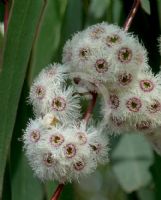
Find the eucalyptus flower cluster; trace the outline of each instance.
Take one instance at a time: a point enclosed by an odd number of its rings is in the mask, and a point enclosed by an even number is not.
[[[32,104],[35,118],[29,120],[23,137],[25,153],[34,172],[41,180],[56,180],[62,183],[77,180],[81,177],[92,173],[99,164],[103,164],[108,162],[108,154],[109,148],[108,135],[112,133],[116,135],[118,134],[134,132],[141,133],[147,137],[158,153],[161,153],[161,100],[160,96],[161,92],[161,74],[154,75],[148,63],[147,51],[137,38],[115,25],[110,25],[104,22],[89,27],[85,30],[77,33],[70,39],[66,43],[63,50],[62,61],[63,64],[52,64],[41,71],[34,81],[31,87],[28,101]],[[100,115],[102,115],[102,119],[99,126],[89,124],[83,117],[81,106],[81,96],[84,94],[98,94],[101,98]]]
[[[70,71],[78,74],[79,81],[75,82],[79,91],[83,85],[82,82],[86,83],[86,89],[87,91],[91,90],[100,93],[102,92],[101,87],[106,87],[106,93],[102,94],[103,98],[102,105],[102,112],[104,124],[109,132],[115,134],[135,132],[142,133],[149,139],[150,135],[150,141],[153,145],[161,153],[161,133],[156,133],[161,124],[161,100],[160,96],[161,90],[161,74],[154,75],[152,72],[148,62],[147,52],[143,45],[139,42],[138,38],[115,25],[110,25],[106,23],[101,23],[92,26],[81,32],[75,34],[66,44],[63,51],[63,63],[69,67]],[[159,49],[161,54],[161,39],[159,39]],[[88,75],[89,78],[84,78]]]
[[[67,86],[67,81],[68,77],[67,72],[67,68],[63,65],[57,64],[55,63],[42,70],[31,86],[29,98],[28,100],[33,106],[35,118],[29,120],[23,137],[25,153],[36,176],[43,180],[56,180],[61,183],[75,180],[79,180],[80,176],[86,176],[94,171],[99,163],[106,163],[108,160],[108,142],[107,135],[103,135],[101,128],[92,126],[87,126],[84,120],[82,120],[81,115],[80,98],[73,86]]]

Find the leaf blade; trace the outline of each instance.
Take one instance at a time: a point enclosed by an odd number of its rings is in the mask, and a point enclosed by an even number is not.
[[[0,113],[4,113],[0,117],[0,124],[1,122],[0,131],[0,156],[1,160],[0,171],[0,198],[1,198],[3,178],[6,161],[15,121],[16,113],[22,87],[25,76],[26,71],[31,49],[34,36],[36,29],[36,25],[39,19],[41,8],[42,8],[43,0],[34,2],[34,4],[32,0],[25,1],[25,0],[18,1],[20,0],[15,0],[12,7],[11,11],[11,15],[8,28],[3,55],[2,71],[0,75]],[[30,30],[27,28],[30,27]]]
[[[144,11],[148,14],[150,15],[151,14],[150,5],[150,1],[148,0],[141,0],[141,6]]]
[[[118,145],[114,151],[113,150],[112,157],[114,161],[113,168],[113,169],[123,189],[127,192],[131,192],[136,190],[143,186],[145,186],[149,183],[151,179],[151,175],[148,169],[150,169],[149,168],[153,162],[153,157],[152,150],[149,145],[145,138],[141,137],[142,136],[135,134],[131,134],[133,135],[126,135],[122,137]]]
[[[35,76],[36,75],[37,75],[40,70],[52,61],[52,59],[58,48],[60,40],[60,35],[62,23],[62,19],[64,16],[66,8],[67,2],[67,0],[48,0],[47,3],[41,22],[37,36],[36,40],[33,47],[31,63],[30,64],[29,81],[30,85],[32,81]]]

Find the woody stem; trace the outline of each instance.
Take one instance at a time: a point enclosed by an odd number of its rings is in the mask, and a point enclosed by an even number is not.
[[[65,184],[59,184],[51,198],[51,200],[58,200],[61,193],[63,189],[64,185]]]
[[[137,11],[140,4],[140,0],[134,0],[134,2],[129,14],[124,24],[124,30],[127,31],[128,31],[133,20],[135,16]]]
[[[7,30],[8,25],[9,11],[9,4],[8,0],[4,0],[5,9],[4,18],[4,32],[8,31]]]
[[[88,122],[90,118],[96,103],[97,98],[98,94],[94,92],[90,92],[92,96],[92,99],[85,113],[84,114],[83,118],[86,123],[88,123]]]

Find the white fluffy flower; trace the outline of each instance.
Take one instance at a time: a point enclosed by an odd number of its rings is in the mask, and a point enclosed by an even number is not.
[[[35,115],[39,117],[39,116],[44,117],[45,114],[46,116],[43,121],[47,120],[51,120],[52,116],[51,115],[55,116],[55,118],[64,122],[68,122],[69,120],[73,120],[73,121],[78,118],[80,114],[79,111],[80,106],[79,103],[79,96],[74,94],[75,90],[71,87],[66,88],[62,82],[64,81],[64,77],[68,76],[62,73],[64,70],[57,64],[58,65],[53,65],[43,70],[33,83],[30,91],[29,102],[32,103],[34,109]],[[46,115],[50,113],[50,116]]]
[[[136,87],[139,87],[142,92],[142,94],[149,98],[150,99],[151,99],[155,98],[159,100],[159,95],[161,91],[161,75],[159,74],[155,75],[149,70],[145,70],[141,72],[140,72],[137,79],[138,82]]]
[[[97,129],[92,127],[86,128],[85,124],[81,122],[80,126],[76,125],[72,125],[67,127],[58,125],[53,127],[49,129],[43,125],[43,118],[38,120],[30,120],[30,121],[24,135],[24,148],[30,164],[34,171],[36,176],[37,176],[42,180],[57,180],[60,182],[72,181],[73,179],[78,180],[82,176],[88,175],[94,171],[97,165],[97,162],[103,162],[108,160],[108,151],[107,140],[105,140],[104,136],[98,133],[97,136]]]
[[[107,124],[109,129],[113,132],[119,133],[124,132],[131,131],[146,132],[151,130],[155,128],[161,124],[161,104],[159,96],[161,87],[160,84],[160,75],[155,76],[149,71],[144,70],[140,73],[136,79],[134,84],[126,90],[120,91],[117,89],[110,92],[109,97],[107,97],[107,101],[103,102],[102,111],[104,118],[105,124]],[[105,113],[109,113],[109,105],[111,109],[110,117]]]
[[[41,122],[37,120],[30,122],[24,136],[24,146],[26,154],[28,158],[29,162],[35,173],[41,180],[56,180],[60,182],[65,182],[74,180],[78,180],[82,176],[88,175],[93,172],[96,168],[98,163],[103,163],[108,160],[108,140],[102,135],[98,133],[96,128],[90,127],[86,130],[85,124],[81,122],[80,126],[76,125],[71,125],[67,127],[58,125],[49,129],[42,126]],[[42,130],[45,130],[45,132],[41,133],[41,138],[40,136],[38,141],[36,133],[39,131],[40,133],[40,124]],[[29,140],[33,134],[34,131],[34,142]],[[37,143],[33,149],[33,144]]]
[[[85,30],[74,35],[70,41],[69,39],[64,47],[63,56],[63,62],[68,65],[71,71],[78,71],[90,74],[94,79],[111,82],[111,78],[114,82],[116,80],[119,73],[120,72],[126,71],[134,76],[139,73],[142,69],[146,67],[147,59],[147,55],[146,51],[143,46],[139,44],[138,40],[115,25],[109,25],[106,23],[100,23],[102,24],[97,24],[90,27]]]
[[[47,111],[47,107],[49,100],[53,93],[57,90],[61,90],[62,84],[65,80],[67,77],[67,73],[66,75],[67,68],[64,66],[60,64],[54,63],[55,64],[51,64],[40,72],[40,73],[36,78],[33,83],[30,90],[29,101],[32,105],[33,105],[35,114],[39,116],[40,115],[44,115]]]
[[[74,180],[79,180],[80,177],[85,177],[93,172],[94,172],[95,168],[96,170],[97,165],[96,161],[91,157],[82,157],[84,156],[77,158],[73,163],[71,167],[71,169],[72,175]]]
[[[43,145],[37,147],[37,150],[31,155],[33,156],[28,156],[29,162],[31,166],[34,171],[35,175],[39,177],[42,180],[47,180],[45,179],[53,180],[51,179],[55,178],[55,167],[54,167],[56,162],[55,159],[54,155],[51,152],[48,146],[41,146]]]
[[[108,119],[105,114],[104,119],[104,123],[109,135],[114,134],[114,135],[126,133],[130,133],[131,130],[132,132],[132,128],[131,128],[128,120],[127,119],[123,119],[119,116],[116,115],[118,114],[115,114],[111,113],[108,117]]]
[[[107,135],[106,135],[101,132],[96,132],[98,133],[89,134],[89,144],[91,148],[91,153],[92,151],[93,156],[96,160],[97,162],[102,164],[103,163],[107,163],[108,161],[108,155],[109,147]]]
[[[50,83],[47,83],[49,82],[45,80],[47,79],[42,79],[39,77],[37,77],[34,81],[31,87],[29,97],[29,101],[33,106],[34,112],[36,116],[44,115],[47,111],[47,105],[49,104],[49,100],[53,93],[54,92],[59,89],[59,85]]]
[[[33,148],[41,141],[42,135],[44,135],[46,132],[46,130],[43,125],[40,118],[39,119],[35,119],[35,120],[30,119],[27,125],[27,127],[25,131],[24,130],[23,141],[24,139],[24,144],[25,148],[30,148],[28,149],[32,151],[32,147]]]
[[[84,67],[84,71],[88,72],[94,79],[104,81],[106,82],[107,80],[109,81],[114,79],[114,69],[112,65],[111,64],[111,53],[108,49],[98,48],[100,47],[93,49],[92,48],[91,53],[92,54],[89,58],[87,63]]]
[[[59,118],[57,117],[52,113],[48,113],[42,117],[42,122],[43,126],[49,129],[53,127],[53,126],[57,126],[57,125],[61,124],[61,122]]]
[[[128,90],[132,90],[135,86],[137,82],[137,80],[138,74],[135,72],[131,72],[131,70],[127,69],[128,70],[124,70],[120,69],[119,71],[115,73],[115,77],[113,77],[113,80],[109,81],[105,84],[105,88],[106,86],[107,90],[113,92],[111,91],[116,91],[118,93],[128,93]]]
[[[93,25],[87,28],[85,32],[86,36],[91,42],[96,41],[98,42],[99,40],[106,46],[110,48],[114,46],[120,45],[126,38],[129,35],[119,27],[115,25],[109,24],[108,24],[105,22],[102,23],[98,23],[100,24]]]
[[[79,96],[73,93],[75,92],[72,86],[67,88],[63,88],[59,90],[53,91],[53,92],[49,99],[49,103],[50,104],[46,105],[47,109],[47,111],[52,113],[57,117],[63,122],[73,121],[76,119],[80,116],[80,112],[79,97]]]
[[[132,73],[137,73],[137,74],[144,68],[147,61],[146,51],[145,50],[138,42],[138,41],[131,38],[127,38],[127,41],[123,43],[116,48],[113,49],[112,58],[112,65],[114,66],[115,70],[116,71],[123,70],[127,70]]]
[[[39,73],[38,78],[39,80],[43,80],[42,79],[46,81],[46,82],[50,84],[54,84],[58,85],[64,82],[67,77],[67,73],[66,73],[68,70],[67,66],[59,64],[60,63],[52,63],[54,64],[50,64]]]

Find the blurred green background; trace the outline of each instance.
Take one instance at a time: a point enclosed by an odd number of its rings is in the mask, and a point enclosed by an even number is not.
[[[29,117],[32,117],[32,108],[26,102],[30,86],[34,78],[40,71],[43,67],[51,62],[61,62],[62,47],[67,39],[74,33],[92,24],[104,21],[116,24],[122,27],[134,0],[31,0],[15,0],[10,2],[10,14],[8,30],[4,37],[0,33],[0,137],[0,199],[5,200],[49,200],[57,184],[53,182],[42,183],[34,177],[24,155],[21,138],[25,127]],[[130,134],[117,137],[111,137],[111,148],[110,157],[111,161],[108,166],[102,166],[88,178],[80,180],[80,183],[67,184],[61,196],[60,200],[161,200],[161,157],[155,154],[145,139],[139,135]],[[155,73],[159,72],[160,61],[160,57],[158,52],[157,39],[161,32],[161,0],[142,0],[140,7],[129,31],[132,31],[146,47],[149,53],[149,63]],[[0,0],[0,21],[3,21],[4,13],[4,3]],[[95,112],[97,115],[97,108]]]

